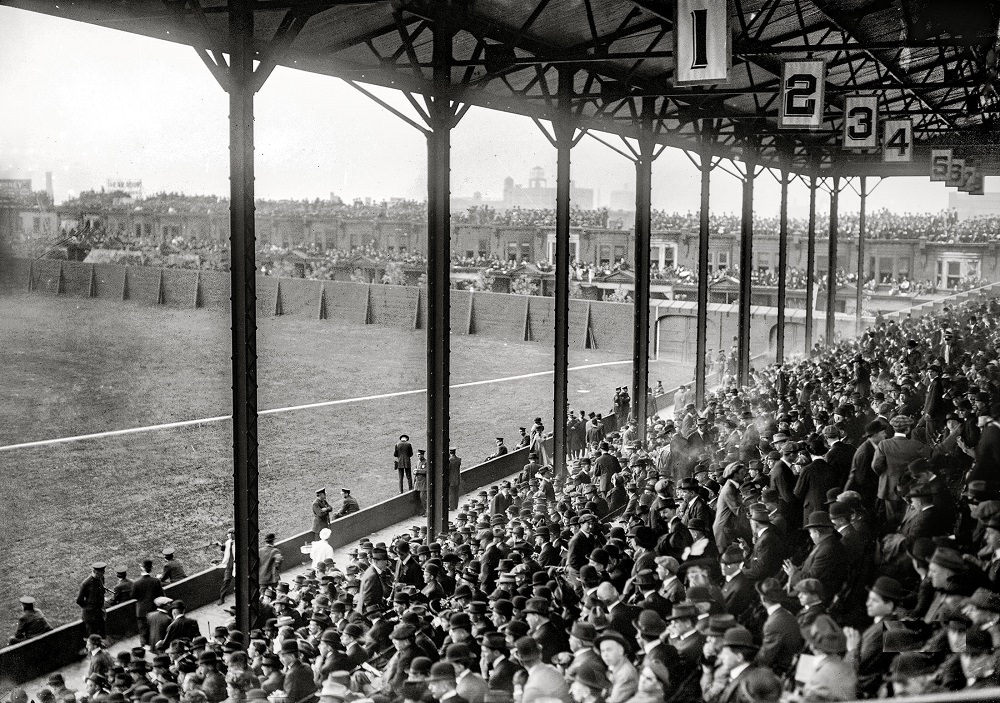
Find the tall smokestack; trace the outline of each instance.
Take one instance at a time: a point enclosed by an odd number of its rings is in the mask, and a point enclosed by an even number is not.
[[[53,179],[53,175],[51,171],[47,171],[45,175],[46,190],[49,200],[49,204],[54,204],[54,196]]]

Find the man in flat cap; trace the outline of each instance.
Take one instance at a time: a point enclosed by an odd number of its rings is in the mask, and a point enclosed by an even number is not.
[[[81,585],[76,602],[81,609],[81,616],[86,629],[86,635],[97,634],[103,637],[106,636],[105,615],[105,597],[104,575],[107,563],[94,561],[91,565],[92,572]]]
[[[14,644],[31,638],[49,631],[52,629],[42,612],[35,608],[36,600],[29,596],[21,596],[20,603],[23,611],[18,620],[18,624],[13,637],[9,639],[9,644]]]

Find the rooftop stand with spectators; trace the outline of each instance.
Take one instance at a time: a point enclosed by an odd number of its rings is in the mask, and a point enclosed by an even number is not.
[[[907,34],[899,43],[896,3],[852,7],[823,0],[795,0],[795,12],[778,12],[778,3],[745,3],[722,13],[726,79],[692,75],[670,46],[690,25],[646,2],[583,3],[579,6],[375,2],[365,6],[234,2],[204,8],[142,0],[126,7],[19,0],[10,4],[145,34],[173,29],[177,40],[197,46],[231,95],[230,262],[233,336],[236,605],[232,623],[210,641],[181,637],[146,670],[145,649],[126,664],[131,679],[90,677],[90,695],[115,700],[273,700],[536,701],[833,701],[945,691],[960,699],[997,698],[998,592],[997,450],[1000,404],[996,330],[1000,309],[989,291],[931,314],[862,326],[868,178],[927,175],[937,134],[985,173],[995,173],[993,112],[983,100],[952,107],[987,70],[998,17],[968,24],[904,0]],[[354,567],[365,567],[356,598],[336,574],[317,572],[271,594],[260,588],[256,444],[255,223],[253,215],[253,94],[276,64],[299,60],[317,71],[418,92],[427,98],[428,189],[426,238],[428,477],[427,532],[381,545],[363,542]],[[447,500],[452,224],[448,201],[450,133],[471,104],[509,109],[553,122],[549,138],[559,155],[554,244],[554,358],[551,450],[531,458],[512,486],[488,494],[450,522]],[[608,435],[597,416],[583,424],[584,454],[571,457],[567,403],[567,328],[571,262],[570,157],[576,127],[623,138],[622,154],[636,163],[637,197],[632,256],[635,350],[626,424]],[[674,417],[651,417],[647,404],[651,261],[650,164],[667,145],[689,149],[704,176],[694,275],[698,348],[695,384],[674,405]],[[857,227],[857,336],[835,343],[836,285],[827,283],[825,349],[796,362],[784,343],[790,250],[786,195],[792,173],[806,178],[813,204],[821,187],[830,195],[826,281],[839,281],[839,193],[856,185],[863,201]],[[727,159],[745,182],[739,227],[738,343],[719,389],[709,388],[706,362],[712,226],[707,175],[718,159]],[[778,344],[774,366],[752,370],[749,341],[754,275],[753,183],[762,167],[778,171],[783,193],[777,251]],[[783,77],[777,56],[803,60],[805,54],[830,58],[820,77],[833,99],[814,116],[818,132],[782,131],[761,90],[801,110],[778,86],[811,73]],[[886,139],[899,158],[884,159],[881,150],[841,153],[844,94],[881,90],[881,110],[919,118]],[[806,349],[812,349],[817,221],[806,223]],[[695,7],[691,43],[721,20],[706,7]],[[391,42],[405,75],[374,46],[375,39]],[[928,233],[904,218],[882,229],[903,232]],[[952,222],[930,225],[948,245]],[[183,619],[185,605],[172,602],[173,618]]]

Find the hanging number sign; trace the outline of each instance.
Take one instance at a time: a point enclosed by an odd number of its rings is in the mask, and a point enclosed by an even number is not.
[[[912,120],[907,119],[901,120],[886,120],[884,124],[883,145],[883,162],[910,162],[912,158]]]
[[[965,159],[953,157],[950,162],[948,174],[946,181],[946,186],[957,188],[963,184],[965,176]]]
[[[952,157],[952,153],[951,149],[937,149],[931,150],[930,165],[930,180],[943,182],[947,180]]]
[[[783,61],[781,99],[779,114],[779,127],[785,129],[819,129],[823,124],[826,65],[825,60]]]
[[[728,83],[732,63],[731,48],[730,14],[727,0],[675,0],[674,41],[675,74],[674,83],[679,85]]]
[[[860,149],[877,147],[877,129],[878,105],[877,96],[849,96],[845,98],[843,134],[843,145],[845,149]]]

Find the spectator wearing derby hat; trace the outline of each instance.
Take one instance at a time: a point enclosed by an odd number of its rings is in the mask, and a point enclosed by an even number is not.
[[[824,629],[814,625],[809,640],[817,658],[814,667],[802,683],[801,693],[804,701],[842,701],[851,700],[857,697],[857,675],[853,666],[846,664],[842,656],[846,650],[846,638],[840,629]]]
[[[668,641],[677,651],[685,667],[696,667],[702,653],[702,647],[704,643],[704,635],[695,628],[699,618],[699,610],[694,602],[685,601],[674,605],[670,616],[666,620],[668,624],[667,632],[669,637]]]
[[[283,560],[281,552],[274,545],[277,536],[273,533],[266,533],[264,540],[264,544],[259,550],[259,577],[260,587],[263,589],[276,586],[280,579],[280,571]]]
[[[549,662],[556,654],[569,650],[569,643],[567,635],[564,629],[556,625],[550,618],[549,601],[544,598],[529,598],[523,611],[529,627],[529,635],[537,642],[544,662]]]
[[[902,652],[893,660],[889,680],[893,685],[894,696],[901,698],[927,694],[946,692],[948,690],[935,683],[937,671],[933,654],[922,652]]]
[[[740,699],[740,686],[756,669],[763,668],[755,659],[758,649],[749,630],[741,626],[737,626],[728,629],[722,640],[719,655],[720,664],[728,671],[728,680],[725,687],[716,700],[716,703],[737,703]]]
[[[372,563],[365,571],[361,579],[358,608],[360,612],[365,613],[368,607],[377,607],[380,612],[384,607],[386,594],[383,579],[383,574],[389,567],[389,559],[387,550],[383,547],[372,549]]]
[[[292,639],[288,639],[282,642],[279,656],[284,666],[284,678],[283,689],[287,696],[289,703],[295,701],[300,702],[312,700],[315,693],[315,685],[313,672],[309,665],[301,660],[299,641]]]
[[[184,639],[191,640],[201,635],[197,620],[187,616],[185,604],[180,600],[175,600],[170,605],[172,620],[168,626],[162,640],[156,643],[155,649],[161,651],[173,641]]]
[[[727,612],[731,613],[742,619],[750,608],[757,603],[757,595],[754,589],[754,583],[743,571],[745,556],[741,547],[733,543],[725,550],[720,559],[722,572],[725,582],[722,587],[723,604]]]
[[[479,667],[479,660],[465,643],[450,644],[446,650],[444,660],[454,667],[456,687],[459,696],[472,703],[483,703],[488,687],[483,677],[478,673]]]
[[[846,661],[853,665],[858,674],[859,694],[871,696],[876,693],[888,672],[893,656],[884,643],[887,622],[897,619],[896,611],[907,595],[898,581],[888,576],[883,576],[878,578],[870,589],[866,605],[866,614],[875,621],[862,633],[852,628],[845,628],[847,651]]]
[[[542,652],[535,640],[530,637],[522,637],[516,640],[515,647],[517,657],[528,674],[522,693],[521,703],[533,703],[545,699],[557,699],[565,703],[570,703],[569,689],[565,679],[558,669],[542,660]]]
[[[570,682],[569,692],[570,696],[575,703],[603,703],[607,692],[611,687],[611,683],[608,679],[603,664],[596,666],[592,665],[581,667],[572,674],[567,676]]]
[[[785,560],[783,568],[788,577],[788,583],[791,588],[802,578],[814,578],[820,580],[830,594],[838,594],[847,576],[848,558],[840,537],[827,512],[814,510],[810,515],[804,526],[808,531],[814,546],[800,567],[795,567],[789,558]]]
[[[771,524],[770,514],[765,505],[757,503],[750,506],[749,518],[754,543],[752,553],[745,559],[741,570],[746,577],[756,583],[778,574],[782,567],[782,561],[787,551],[783,538]]]
[[[486,681],[487,691],[502,691],[513,695],[515,676],[522,668],[510,659],[510,651],[504,634],[500,632],[488,632],[483,635],[481,644],[482,652],[480,659],[480,668]]]

